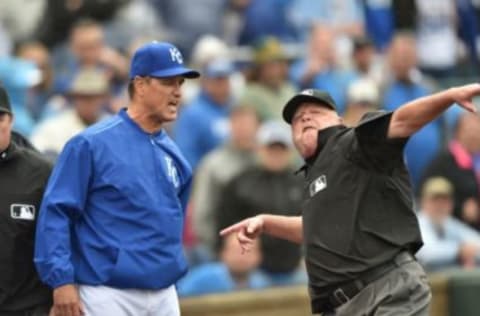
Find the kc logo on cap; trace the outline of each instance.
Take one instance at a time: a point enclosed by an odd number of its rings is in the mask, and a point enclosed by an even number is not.
[[[183,64],[183,59],[182,55],[179,50],[175,47],[173,47],[169,49],[172,61],[176,62],[180,64]]]
[[[181,53],[177,47],[170,43],[153,41],[140,47],[135,53],[132,59],[130,70],[130,79],[140,76],[165,77],[182,76],[186,78],[197,78],[200,74],[195,70],[187,68],[183,65],[184,60]]]

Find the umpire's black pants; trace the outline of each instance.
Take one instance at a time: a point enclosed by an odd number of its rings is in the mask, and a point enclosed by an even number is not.
[[[410,258],[400,257],[395,259],[397,267],[370,284],[349,301],[339,307],[333,312],[324,313],[323,316],[429,316],[429,306],[431,299],[431,293],[426,274],[421,265],[412,257]]]

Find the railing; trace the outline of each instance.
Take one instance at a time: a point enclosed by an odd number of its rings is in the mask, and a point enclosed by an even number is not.
[[[265,290],[253,291],[242,291],[229,294],[210,295],[191,298],[186,298],[181,300],[181,304],[182,316],[294,316],[306,316],[311,315],[307,287],[299,286],[301,287],[294,287],[274,288]],[[449,297],[449,281],[452,277],[451,275],[443,274],[430,275],[430,281],[432,288],[433,297],[430,316],[465,316],[467,315],[456,315],[454,312],[450,312]],[[480,291],[477,291],[478,299],[480,302]],[[480,273],[477,277],[480,285]],[[476,315],[480,315],[480,311]]]

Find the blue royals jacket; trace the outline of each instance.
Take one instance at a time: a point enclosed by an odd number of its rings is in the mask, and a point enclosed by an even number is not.
[[[34,260],[41,279],[53,288],[69,283],[96,285],[105,285],[118,288],[158,289],[170,286],[186,273],[187,267],[182,248],[182,234],[186,205],[190,188],[192,174],[191,169],[177,147],[163,130],[154,134],[145,133],[123,110],[119,114],[87,129],[69,141],[58,159],[44,195],[37,226]]]

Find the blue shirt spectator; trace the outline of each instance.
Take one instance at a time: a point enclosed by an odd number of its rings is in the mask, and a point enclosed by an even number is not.
[[[202,86],[199,95],[189,104],[185,105],[179,116],[174,128],[174,138],[182,152],[194,169],[206,154],[221,144],[227,139],[229,132],[228,116],[232,101],[231,92],[230,76],[233,72],[233,67],[231,63],[225,60],[216,60],[211,62],[204,68],[201,84]]]
[[[365,25],[367,34],[371,37],[377,50],[384,51],[388,46],[393,36],[395,29],[394,16],[391,1],[386,1],[366,0],[364,3]]]
[[[259,289],[267,287],[269,284],[268,280],[256,269],[261,261],[262,256],[258,240],[255,240],[250,251],[246,253],[242,252],[235,235],[232,234],[222,239],[221,242],[219,255],[221,262],[210,263],[196,268],[192,270],[182,279],[177,284],[179,296],[187,296],[217,293],[224,293],[242,289]]]
[[[339,113],[343,114],[346,104],[346,92],[349,84],[355,77],[352,73],[345,72],[339,69],[336,58],[335,41],[335,31],[330,27],[319,25],[315,25],[311,30],[305,57],[292,65],[290,71],[290,78],[292,82],[296,84],[299,89],[304,89],[313,88],[327,91],[331,95],[335,102]]]
[[[319,1],[305,0],[294,0],[293,2],[291,16],[296,26],[304,36],[307,35],[313,24],[320,23],[332,27],[339,31],[338,34],[353,35],[359,35],[363,29],[363,13],[361,4],[359,0],[323,0]]]
[[[386,86],[384,92],[383,105],[386,110],[391,111],[395,110],[401,105],[431,93],[430,89],[422,82],[421,76],[417,69],[416,39],[411,34],[398,34],[394,38],[389,49],[388,59],[390,68],[392,72],[392,79]],[[410,172],[412,183],[415,189],[417,187],[423,172],[425,168],[435,155],[442,145],[441,124],[441,120],[436,120],[426,125],[412,136],[405,148],[405,153],[407,162],[407,166]]]
[[[435,156],[442,145],[441,130],[441,120],[436,120],[426,125],[411,137],[405,149],[407,164],[411,177],[414,186],[417,186],[424,170],[428,164]],[[393,111],[401,105],[420,97],[425,96],[429,94],[429,90],[423,84],[401,82],[397,81],[386,88],[384,95],[383,103],[386,110]]]
[[[252,0],[245,9],[244,14],[244,25],[239,36],[239,45],[251,45],[261,38],[272,36],[277,38],[283,42],[295,42],[298,38],[296,30],[291,21],[288,13],[293,2],[293,0]]]
[[[458,17],[456,20],[459,24],[459,34],[465,43],[469,51],[471,61],[474,66],[473,69],[478,69],[479,61],[477,40],[479,32],[478,23],[478,17],[476,13],[478,12],[478,3],[476,3],[477,11],[474,7],[475,1],[465,0],[456,0],[456,4]],[[474,73],[478,75],[478,70]]]
[[[327,91],[332,97],[337,105],[337,109],[340,114],[344,113],[347,101],[346,92],[350,83],[352,83],[357,77],[356,73],[349,72],[345,72],[332,68],[326,69],[316,74],[311,80],[309,84],[302,84],[301,79],[302,75],[307,71],[307,63],[304,59],[296,62],[291,66],[290,75],[291,80],[301,89],[309,88],[313,88]]]
[[[175,43],[188,59],[191,53],[191,50],[198,38],[206,34],[221,36],[223,31],[224,12],[229,1],[225,0],[197,0],[193,1],[189,0],[147,0],[152,4],[156,12],[163,22],[165,32],[168,36]]]
[[[208,263],[195,268],[187,274],[187,276],[178,283],[178,292],[180,296],[189,296],[231,292],[238,290],[236,282],[230,273],[227,267],[222,263],[216,262],[218,263]],[[261,289],[266,287],[270,284],[268,280],[260,271],[255,271],[248,276],[245,285],[245,289]]]

